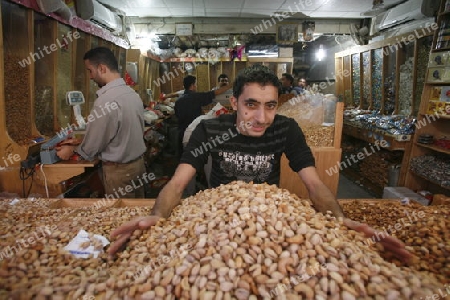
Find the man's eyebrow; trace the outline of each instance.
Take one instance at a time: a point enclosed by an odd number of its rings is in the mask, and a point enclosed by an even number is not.
[[[249,99],[245,99],[244,102],[247,103],[258,103],[259,105],[260,101],[257,100],[252,98],[247,98]],[[271,100],[267,102],[264,103],[267,104],[276,104],[279,102],[276,100]]]

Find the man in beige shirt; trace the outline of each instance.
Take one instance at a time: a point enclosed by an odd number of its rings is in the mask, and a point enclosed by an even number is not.
[[[72,140],[66,141],[64,145],[57,149],[57,155],[62,159],[67,161],[75,151],[86,160],[92,160],[97,157],[102,161],[102,177],[105,190],[105,198],[144,198],[144,185],[149,179],[146,173],[143,157],[146,148],[143,137],[144,129],[143,106],[142,101],[136,92],[125,84],[118,70],[118,63],[112,51],[104,47],[100,47],[89,50],[84,57],[85,65],[89,73],[90,78],[101,88],[97,91],[97,98],[87,120],[86,134],[80,145],[74,145]]]

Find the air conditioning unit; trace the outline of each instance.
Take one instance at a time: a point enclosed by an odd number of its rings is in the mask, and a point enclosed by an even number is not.
[[[93,23],[114,33],[122,33],[122,20],[120,16],[113,12],[108,8],[101,4],[95,0],[77,0],[76,3],[77,11],[79,15],[82,19],[91,21]]]
[[[384,12],[379,15],[372,18],[372,28],[371,33],[372,35],[381,31],[389,29],[412,21],[424,19],[434,16],[437,10],[439,5],[439,1],[431,0],[409,0],[392,8]]]

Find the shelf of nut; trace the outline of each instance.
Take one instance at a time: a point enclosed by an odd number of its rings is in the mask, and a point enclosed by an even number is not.
[[[321,105],[317,107],[305,102],[291,104],[289,101],[278,107],[277,114],[283,115],[294,119],[300,126],[305,136],[308,146],[313,147],[333,147],[335,126],[323,126],[319,124],[311,122],[310,120],[323,120],[323,110]]]
[[[17,62],[22,60],[22,57],[6,53],[5,54],[4,64],[5,84],[5,103],[6,125],[8,134],[14,141],[20,145],[27,145],[31,136],[31,114],[29,86],[30,79],[29,68],[27,67],[23,68]]]

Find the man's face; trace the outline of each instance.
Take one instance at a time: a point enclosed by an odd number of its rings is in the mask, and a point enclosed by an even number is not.
[[[291,85],[289,80],[284,76],[281,77],[281,82],[283,87],[290,87]]]
[[[259,137],[263,135],[268,127],[273,123],[277,109],[278,99],[278,89],[272,85],[263,86],[258,83],[250,83],[244,86],[242,94],[238,98],[232,97],[230,101],[233,108],[237,113],[236,126],[241,134],[254,137]]]
[[[303,87],[303,89],[306,85],[306,80],[302,79],[301,78],[298,82],[298,86],[301,87]]]
[[[100,64],[96,66],[92,64],[91,64],[89,60],[85,60],[85,66],[89,73],[89,78],[97,84],[100,88],[107,84],[106,83],[102,78],[103,68],[104,67]]]
[[[227,78],[220,78],[219,83],[219,87],[222,87],[228,85],[229,81],[229,79]]]
[[[196,92],[197,90],[197,88],[196,81],[191,85],[190,89],[191,91]]]

